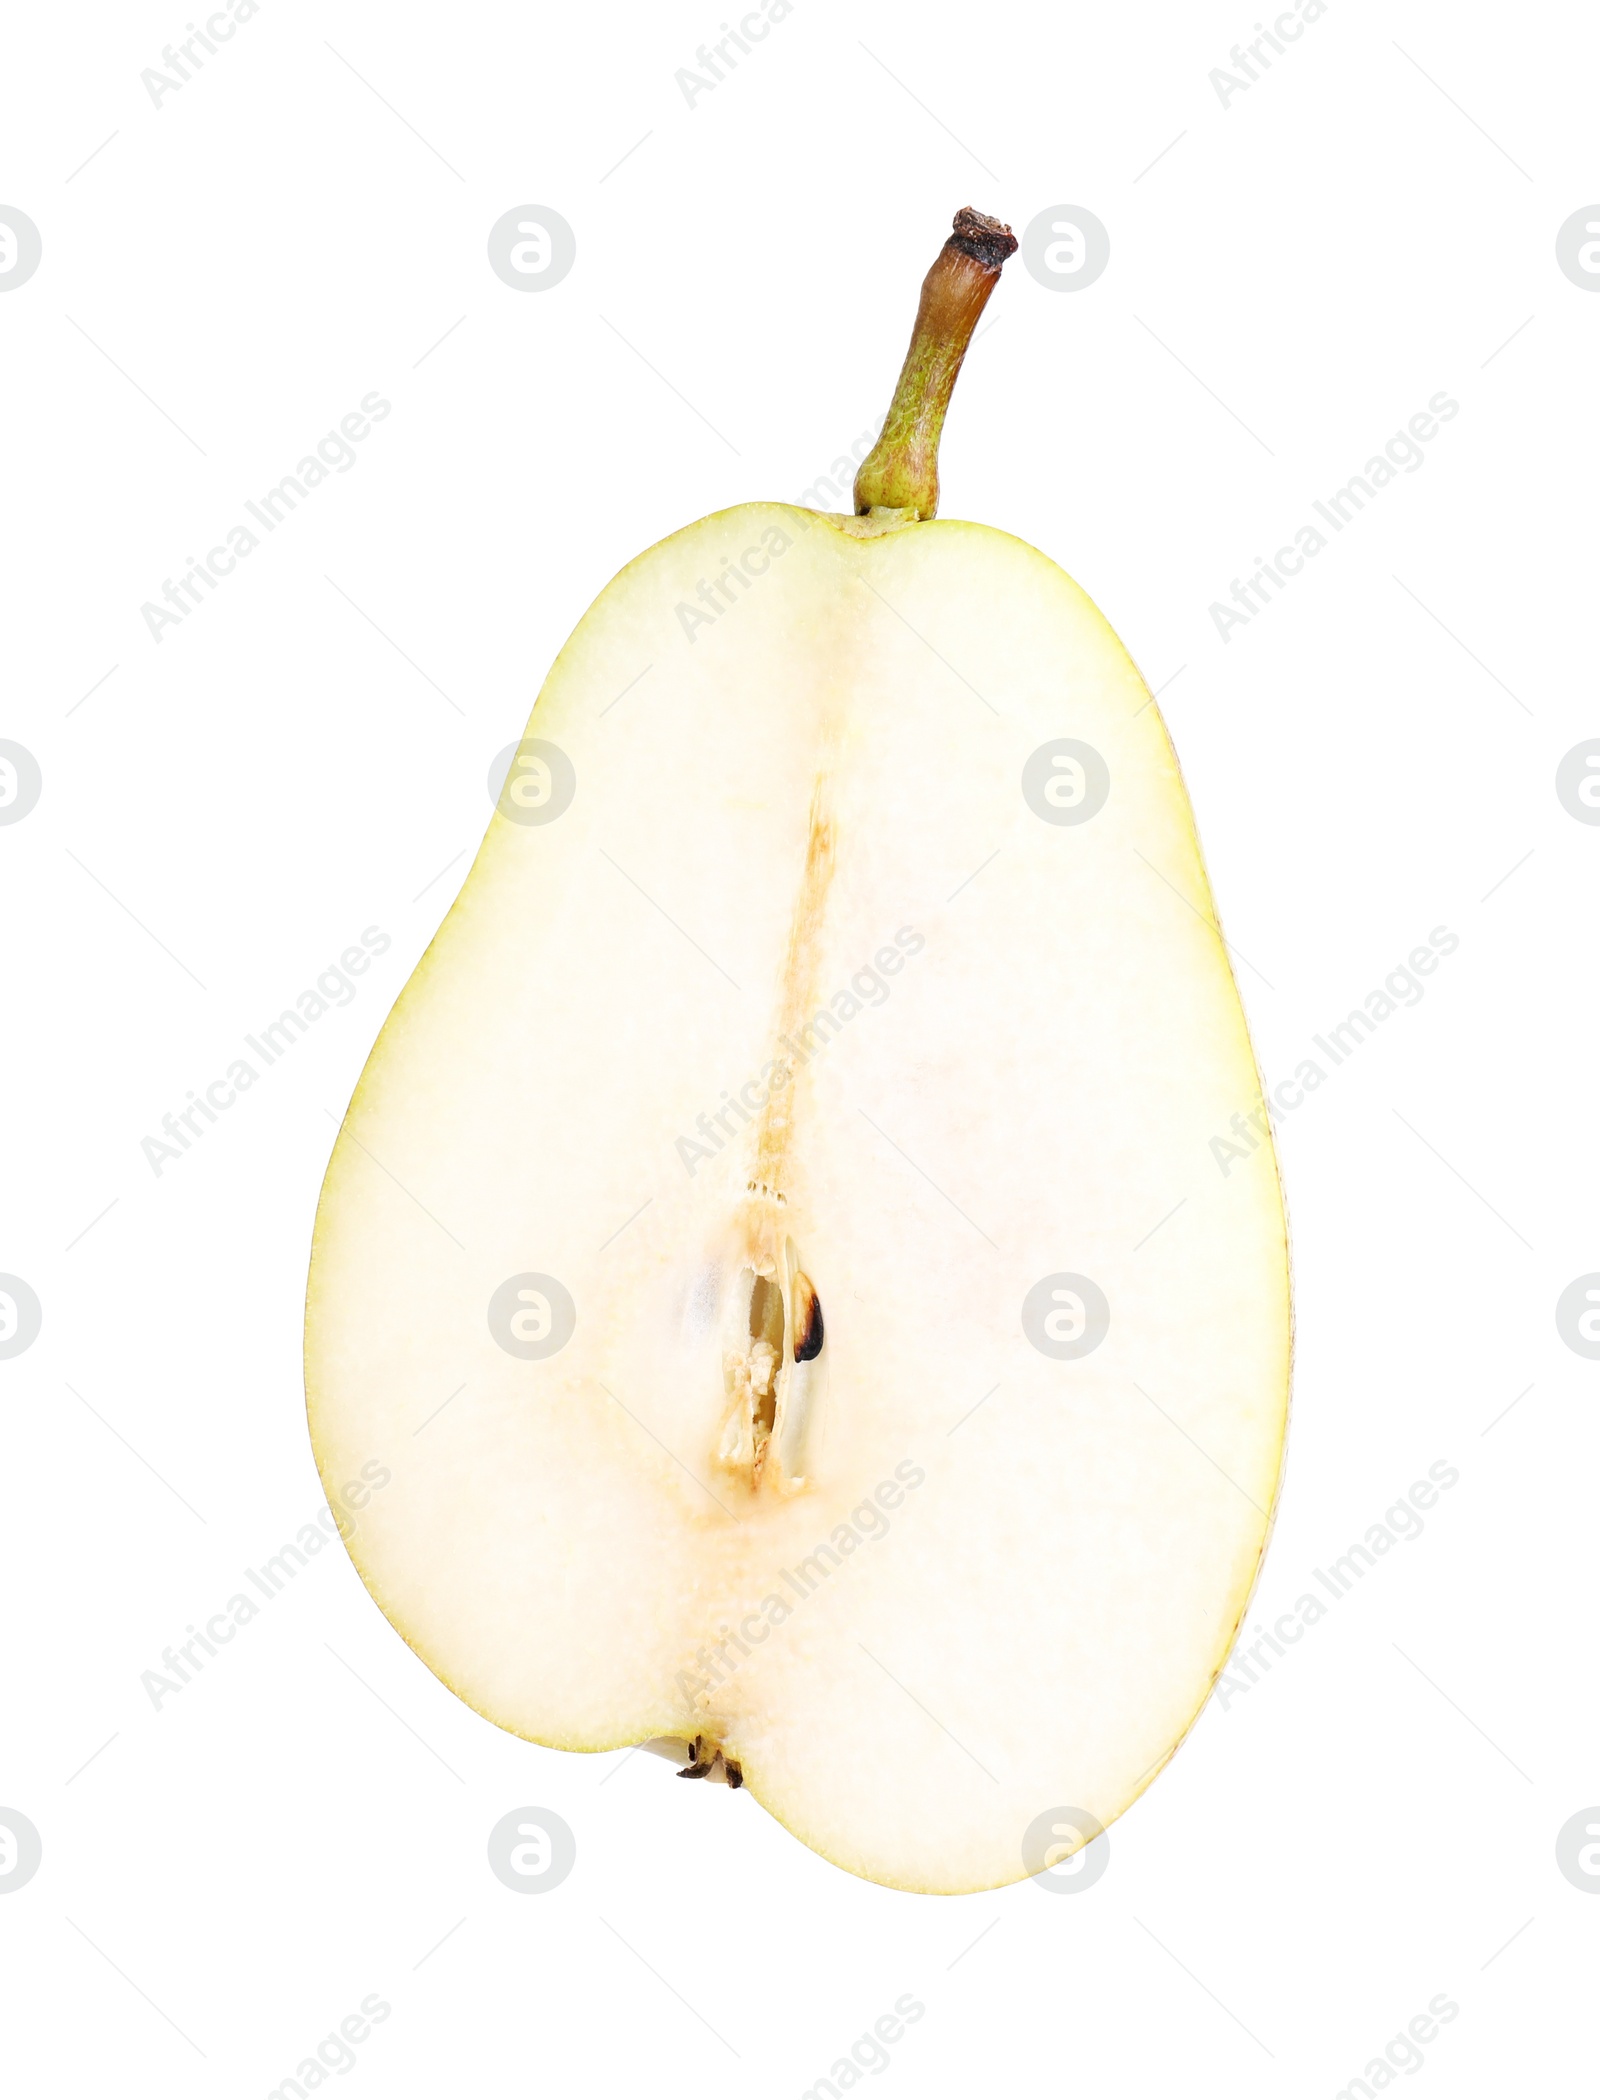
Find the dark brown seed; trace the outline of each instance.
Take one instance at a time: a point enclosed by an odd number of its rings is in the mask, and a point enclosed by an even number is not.
[[[819,1299],[809,1279],[798,1272],[794,1280],[795,1335],[794,1360],[798,1363],[810,1361],[820,1354],[824,1340],[824,1323]]]

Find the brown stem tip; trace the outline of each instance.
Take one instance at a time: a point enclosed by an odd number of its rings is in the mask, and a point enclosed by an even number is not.
[[[955,216],[951,235],[946,243],[997,274],[1006,260],[1017,250],[1018,242],[1008,225],[965,206]]]
[[[965,207],[955,215],[952,231],[924,279],[916,322],[894,396],[878,441],[855,477],[854,502],[857,515],[893,510],[921,520],[935,516],[938,497],[937,449],[950,396],[970,339],[1003,266],[1018,244],[1008,225]]]

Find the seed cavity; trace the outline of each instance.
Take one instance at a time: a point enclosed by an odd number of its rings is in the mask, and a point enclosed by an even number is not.
[[[758,1484],[777,1415],[780,1376],[784,1361],[785,1319],[784,1295],[771,1265],[759,1269],[748,1265],[737,1273],[730,1295],[724,1329],[722,1376],[728,1408],[717,1453],[718,1460],[729,1469],[747,1476],[752,1486]]]
[[[753,1414],[753,1432],[758,1464],[772,1433],[776,1411],[778,1374],[783,1358],[785,1315],[782,1291],[774,1276],[756,1275],[751,1291],[748,1318],[750,1341],[748,1356]]]
[[[721,1360],[724,1412],[714,1455],[717,1464],[753,1491],[768,1487],[786,1495],[804,1489],[809,1471],[817,1410],[824,1382],[824,1323],[818,1292],[800,1266],[792,1238],[762,1241],[747,1242],[746,1260],[733,1274],[723,1299]]]

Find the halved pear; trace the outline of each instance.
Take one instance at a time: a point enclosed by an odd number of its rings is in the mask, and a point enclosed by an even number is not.
[[[709,516],[639,556],[587,612],[550,673],[469,879],[386,1024],[351,1103],[321,1194],[308,1298],[307,1376],[312,1442],[330,1491],[378,1457],[393,1476],[361,1514],[350,1550],[374,1598],[427,1665],[482,1715],[538,1743],[591,1752],[666,1737],[694,1773],[734,1779],[810,1846],[859,1875],[914,1891],[970,1892],[1038,1869],[1028,1832],[1062,1807],[1106,1825],[1138,1795],[1192,1724],[1230,1647],[1259,1567],[1280,1468],[1290,1363],[1286,1228],[1268,1140],[1249,1172],[1218,1176],[1209,1143],[1241,1110],[1266,1127],[1252,1052],[1172,746],[1140,675],[1088,597],[1042,553],[994,529],[933,519],[932,424],[1005,250],[995,224],[964,213],[929,279],[906,373],[852,519],[757,503]]]

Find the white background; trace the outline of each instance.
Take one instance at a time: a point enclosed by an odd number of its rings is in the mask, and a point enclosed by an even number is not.
[[[6,897],[6,1197],[0,1263],[39,1293],[41,1338],[0,1368],[5,1693],[0,1798],[43,1832],[42,1870],[0,1903],[9,2082],[27,2094],[267,2094],[371,1991],[393,2007],[339,2083],[392,2093],[804,2091],[908,1990],[927,2007],[878,2075],[908,2089],[1333,2095],[1440,1991],[1460,2005],[1411,2076],[1457,2094],[1579,2090],[1600,1905],[1556,1870],[1555,1832],[1600,1795],[1594,1674],[1596,1366],[1557,1338],[1555,1298],[1600,1261],[1593,1204],[1594,872],[1600,839],[1555,798],[1561,754],[1600,730],[1593,635],[1599,300],[1557,271],[1555,229],[1600,193],[1592,114],[1600,24],[1576,5],[1521,12],[1339,0],[1226,109],[1207,77],[1255,20],[1245,4],[977,10],[804,0],[692,110],[673,79],[722,18],[676,1],[560,11],[265,2],[199,76],[155,107],[141,81],[185,11],[105,1],[13,20],[0,77],[0,197],[41,227],[43,265],[0,304],[6,407],[4,735],[37,755],[43,798],[0,842]],[[1298,1360],[1286,1490],[1253,1617],[1280,1613],[1438,1459],[1461,1480],[1254,1691],[1207,1712],[1172,1766],[1111,1834],[1110,1869],[1092,1890],[926,1900],[858,1882],[807,1852],[746,1797],[678,1783],[651,1757],[564,1757],[496,1733],[424,1671],[331,1549],[160,1712],[139,1677],[315,1512],[297,1356],[309,1224],[335,1126],[379,1024],[449,902],[490,813],[484,781],[581,611],[628,557],[705,511],[803,490],[886,406],[922,274],[961,203],[1025,224],[1059,203],[1087,206],[1110,230],[1109,270],[1070,296],[1009,265],[960,385],[943,453],[943,508],[1033,541],[1084,583],[1164,695],[1264,1069],[1279,1079],[1437,925],[1459,950],[1280,1130],[1298,1283]],[[159,1178],[140,1145],[370,924],[393,941],[359,989]],[[393,414],[194,615],[153,642],[139,611],[374,388]],[[1461,412],[1269,609],[1222,642],[1207,611],[1442,388]],[[489,1826],[523,1803],[557,1810],[577,1832],[577,1870],[549,1895],[513,1894],[485,1866]],[[553,207],[576,229],[577,267],[536,297],[490,274],[487,228],[520,203]]]

